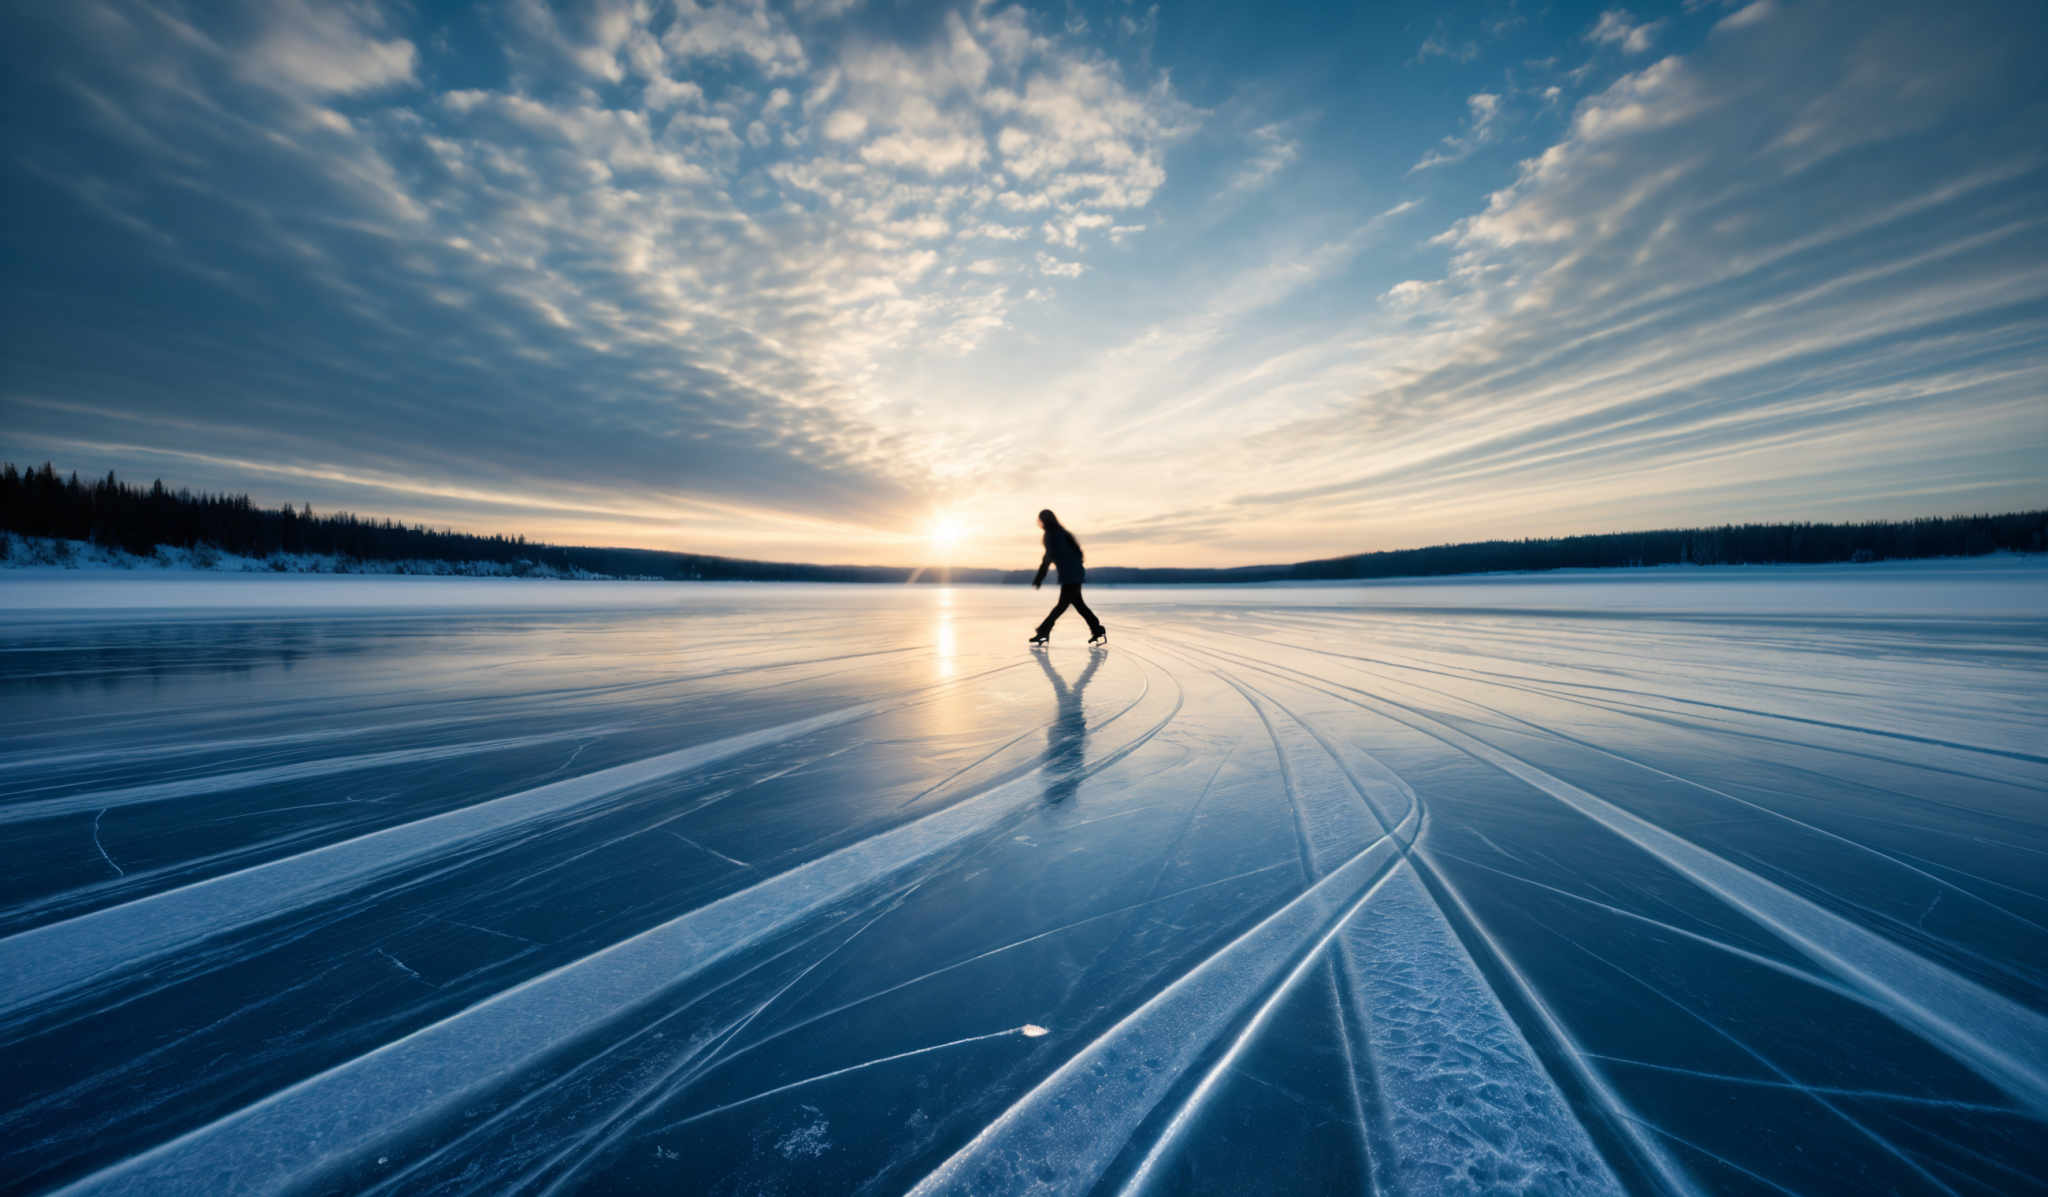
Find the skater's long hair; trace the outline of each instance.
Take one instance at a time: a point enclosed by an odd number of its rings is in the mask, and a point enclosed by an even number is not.
[[[1044,529],[1043,544],[1049,550],[1062,541],[1071,546],[1076,557],[1083,557],[1081,546],[1071,532],[1064,527],[1051,509],[1042,509],[1037,516]]]

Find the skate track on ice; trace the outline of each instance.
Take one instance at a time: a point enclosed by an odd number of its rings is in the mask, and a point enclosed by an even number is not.
[[[11,865],[0,894],[0,1186],[13,1193],[694,1192],[2022,1192],[2041,1185],[2048,1159],[2048,566],[1997,561],[1811,570],[1653,571],[1330,587],[1116,590],[1090,595],[1112,630],[1107,653],[1064,625],[1044,654],[1021,643],[1045,596],[1017,588],[699,587],[396,579],[233,579],[136,607],[132,580],[0,577],[0,829]]]

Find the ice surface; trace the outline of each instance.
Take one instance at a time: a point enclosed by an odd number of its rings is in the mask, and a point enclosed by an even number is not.
[[[1098,589],[1114,646],[1092,654],[1068,626],[1042,655],[1021,644],[1048,596],[1019,589],[822,587],[19,571],[0,577],[0,1070],[0,1174],[10,1192],[360,1192],[2006,1192],[2038,1187],[2048,1156],[2048,567],[2004,559],[1816,569],[1662,570],[1297,587]]]

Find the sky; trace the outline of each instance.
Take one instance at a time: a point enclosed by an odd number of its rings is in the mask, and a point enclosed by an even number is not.
[[[1033,566],[1038,508],[1054,507],[1099,564],[1232,566],[1466,540],[1763,520],[1891,518],[2048,505],[2048,4],[1692,0],[1671,4],[1002,4],[829,0],[505,0],[501,3],[74,0],[13,6],[0,18],[6,220],[0,232],[0,458],[474,530],[785,560]]]

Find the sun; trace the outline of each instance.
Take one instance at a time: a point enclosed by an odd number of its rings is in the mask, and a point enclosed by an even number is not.
[[[943,516],[934,520],[929,529],[930,546],[937,552],[947,552],[957,547],[966,538],[967,530],[963,522],[956,517]]]

